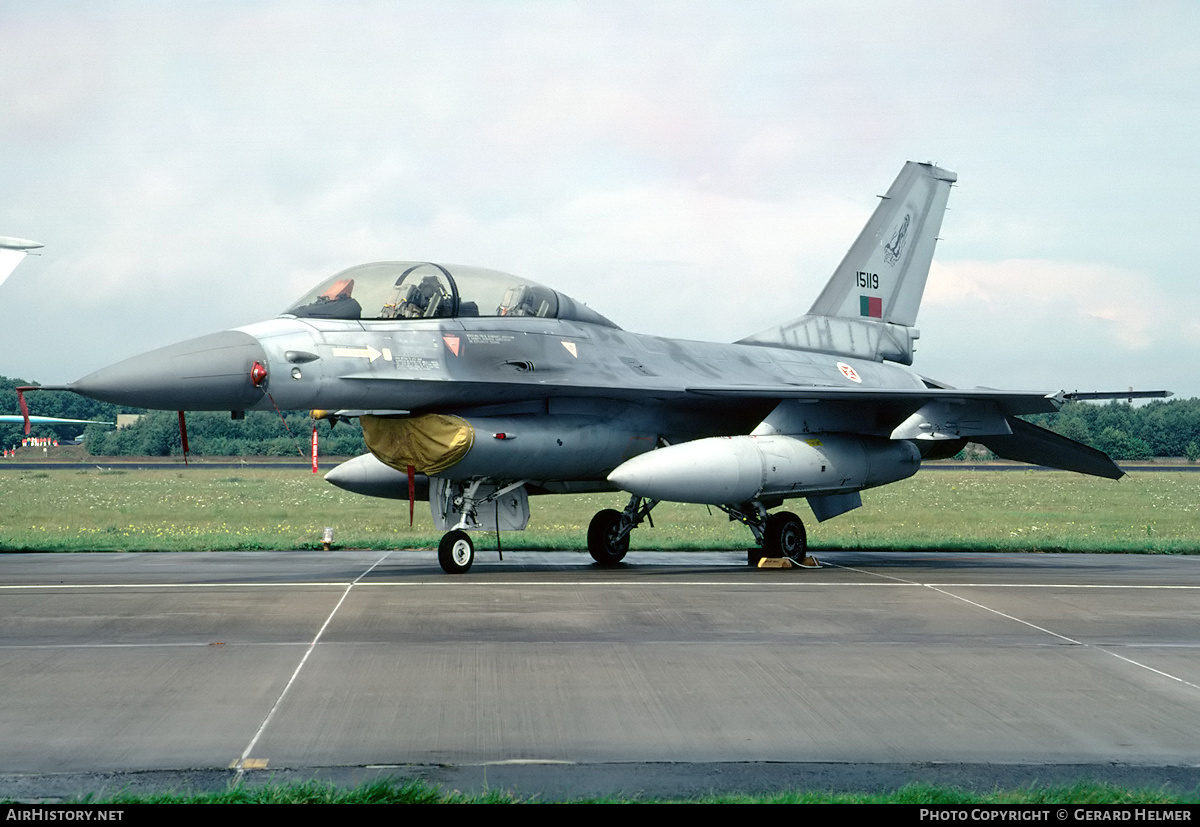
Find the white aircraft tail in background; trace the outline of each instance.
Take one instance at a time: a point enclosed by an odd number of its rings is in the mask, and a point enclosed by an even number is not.
[[[0,286],[4,282],[30,250],[41,248],[43,245],[37,242],[18,238],[0,236]]]

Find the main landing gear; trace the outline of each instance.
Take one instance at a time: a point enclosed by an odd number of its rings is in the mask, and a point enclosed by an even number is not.
[[[613,509],[605,509],[597,513],[589,524],[587,542],[589,552],[598,565],[605,566],[616,565],[624,558],[629,548],[629,534],[646,519],[654,526],[649,516],[651,511],[660,501],[633,496],[624,510],[620,512]]]
[[[756,501],[739,506],[717,506],[730,515],[730,519],[740,521],[750,528],[758,547],[748,552],[748,563],[755,566],[761,558],[787,558],[800,565],[807,555],[807,539],[805,527],[797,515],[786,510],[769,515],[764,504]],[[620,562],[628,552],[630,532],[644,521],[650,521],[650,511],[660,502],[633,496],[624,510],[606,509],[597,513],[589,524],[587,541],[589,553],[600,566],[612,566]]]
[[[755,538],[758,548],[749,549],[747,563],[756,566],[761,558],[787,558],[800,565],[807,555],[807,538],[804,526],[799,517],[792,512],[784,511],[769,515],[763,503],[756,501],[739,506],[718,506],[730,515],[730,519],[739,521],[748,526]]]
[[[769,516],[763,532],[763,548],[765,556],[778,557],[785,557],[798,561],[803,560],[806,554],[807,546],[806,532],[803,523],[794,513],[783,511]]]

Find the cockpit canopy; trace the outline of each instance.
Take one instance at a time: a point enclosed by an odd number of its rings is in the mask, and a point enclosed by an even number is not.
[[[611,321],[563,294],[532,281],[500,272],[476,267],[418,262],[378,262],[352,267],[329,278],[285,311],[286,316],[355,320],[523,316],[572,320],[616,327]]]

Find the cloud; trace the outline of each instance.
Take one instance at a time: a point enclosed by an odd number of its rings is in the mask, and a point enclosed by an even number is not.
[[[964,387],[979,385],[1048,391],[1075,390],[1167,389],[1187,397],[1197,393],[1196,379],[1187,356],[1200,342],[1196,292],[1174,294],[1160,288],[1143,273],[1098,263],[1031,259],[1010,259],[999,261],[951,260],[934,263],[918,323],[923,333],[914,367],[927,375]]]
[[[0,120],[0,233],[45,241],[45,256],[25,261],[0,292],[0,322],[22,343],[53,330],[57,346],[0,351],[0,373],[63,379],[136,350],[269,315],[331,272],[366,260],[418,258],[477,264],[527,275],[578,297],[632,331],[731,340],[806,311],[903,160],[937,160],[960,173],[922,320],[932,338],[920,356],[937,358],[942,341],[967,348],[983,322],[1036,337],[1054,329],[1159,360],[1197,338],[1187,267],[1200,173],[1193,146],[1200,110],[1190,103],[1200,65],[1190,36],[1200,15],[1186,7],[1155,7],[1127,20],[1066,6],[1018,8],[1006,3],[606,3],[222,3],[48,3],[0,7],[0,24],[11,34],[0,65],[13,90],[8,118]]]
[[[1011,259],[1000,261],[967,261],[935,262],[926,291],[926,305],[967,318],[986,314],[1021,327],[1040,325],[1061,328],[1101,326],[1122,347],[1141,352],[1182,335],[1187,342],[1200,345],[1200,298],[1194,294],[1168,295],[1145,274],[1098,263],[1068,262],[1037,259]]]

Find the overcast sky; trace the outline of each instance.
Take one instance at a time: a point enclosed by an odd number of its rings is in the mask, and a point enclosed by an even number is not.
[[[1200,4],[1193,2],[573,2],[22,2],[1,1],[0,234],[44,242],[0,288],[0,375],[60,383],[153,347],[270,317],[332,272],[373,259],[417,259],[480,265],[529,276],[585,302],[628,330],[728,342],[805,312],[905,160],[932,161],[958,173],[921,311],[916,370],[951,384],[1041,390],[1159,388],[1200,396],[1200,299],[1195,262],[1200,214]]]

